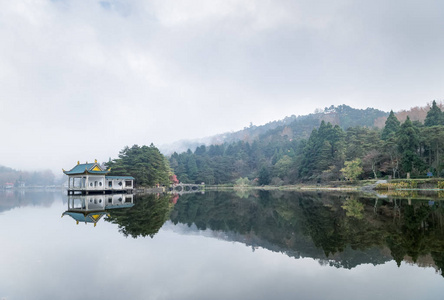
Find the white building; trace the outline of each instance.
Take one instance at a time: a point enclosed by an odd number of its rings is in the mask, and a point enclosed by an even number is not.
[[[69,171],[63,170],[64,174],[68,175],[68,194],[71,195],[78,193],[82,194],[101,193],[113,193],[117,192],[120,193],[124,192],[128,193],[132,193],[134,186],[134,178],[130,176],[106,176],[110,171],[110,169],[106,170],[102,169],[96,160],[95,163],[89,163],[81,164],[79,163]]]

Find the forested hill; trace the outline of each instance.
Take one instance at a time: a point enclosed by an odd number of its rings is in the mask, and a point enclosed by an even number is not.
[[[211,144],[215,144],[228,142],[247,141],[251,142],[258,138],[265,138],[277,134],[286,135],[291,139],[308,138],[312,130],[320,125],[321,121],[329,122],[333,125],[338,125],[345,130],[350,127],[362,126],[363,127],[374,127],[377,119],[388,116],[388,113],[374,108],[360,109],[355,109],[346,105],[341,105],[336,107],[332,106],[321,111],[319,110],[312,114],[301,116],[297,116],[293,115],[282,120],[270,122],[261,126],[256,126],[252,125],[237,132],[214,136]]]
[[[392,112],[386,118],[385,113],[374,109],[358,110],[346,106],[330,107],[319,113],[297,118],[286,124],[282,121],[272,125],[268,124],[260,127],[245,129],[243,137],[227,139],[220,143],[200,146],[182,153],[174,153],[170,158],[170,164],[180,181],[213,184],[235,183],[239,184],[276,185],[289,184],[305,181],[327,182],[346,179],[351,180],[370,178],[378,178],[388,176],[404,178],[408,176],[422,177],[439,175],[444,177],[444,114],[438,104],[434,101],[427,109],[413,109],[396,114]],[[379,122],[379,126],[372,126],[375,122]]]
[[[289,174],[295,171],[293,167],[290,171],[288,166],[302,148],[297,146],[300,142],[309,138],[314,128],[318,128],[323,121],[344,130],[355,127],[371,128],[375,126],[376,120],[385,119],[388,113],[373,108],[361,109],[355,109],[346,105],[333,106],[306,116],[291,116],[279,121],[274,121],[261,126],[250,125],[249,127],[237,132],[218,135],[195,143],[187,143],[188,148],[182,154],[174,153],[170,159],[170,164],[181,182],[196,182],[203,181],[209,184],[229,183],[241,177],[247,177],[251,179],[257,178],[261,169],[268,170],[278,174],[270,174],[270,178],[274,178],[279,182],[278,178],[298,178],[298,174]]]
[[[381,127],[381,119],[382,125],[389,113],[374,108],[360,109],[356,109],[346,105],[325,107],[324,110],[318,109],[313,114],[298,116],[292,115],[281,120],[272,121],[264,125],[257,125],[250,124],[250,126],[235,132],[225,133],[196,140],[185,140],[179,141],[169,146],[161,147],[162,152],[166,154],[170,154],[174,152],[183,152],[189,149],[193,150],[202,145],[211,145],[236,142],[239,141],[252,142],[257,139],[268,138],[276,134],[287,135],[289,139],[295,139],[308,138],[312,130],[320,125],[322,120],[329,122],[334,125],[338,125],[345,130],[350,127],[362,126],[363,127]]]

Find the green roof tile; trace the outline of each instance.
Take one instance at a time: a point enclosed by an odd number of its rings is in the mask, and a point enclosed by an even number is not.
[[[64,171],[65,174],[68,175],[84,174],[85,173],[96,174],[100,175],[101,174],[106,174],[110,172],[106,170],[104,171],[95,171],[91,170],[94,169],[96,165],[100,169],[101,169],[99,165],[96,163],[88,163],[86,164],[79,164],[74,167],[69,171]]]

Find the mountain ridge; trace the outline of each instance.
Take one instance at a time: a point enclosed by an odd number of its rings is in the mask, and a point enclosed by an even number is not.
[[[312,130],[318,127],[322,121],[329,122],[333,125],[338,125],[345,129],[356,126],[371,127],[375,127],[382,128],[386,119],[388,112],[373,108],[359,109],[353,108],[344,104],[343,105],[326,107],[322,110],[318,109],[313,113],[306,115],[294,115],[288,116],[280,120],[274,120],[262,125],[254,125],[250,122],[250,126],[234,132],[227,132],[197,139],[187,140],[181,140],[167,145],[163,145],[159,147],[164,155],[170,155],[175,152],[179,153],[187,151],[189,149],[193,151],[198,147],[202,145],[219,145],[225,143],[231,143],[239,141],[252,142],[260,138],[267,138],[267,133],[274,134],[281,132],[282,136],[287,135],[289,139],[296,138],[308,138]],[[381,126],[381,119],[383,121]]]

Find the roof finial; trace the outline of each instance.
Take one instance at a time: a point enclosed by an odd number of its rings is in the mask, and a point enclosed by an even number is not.
[[[97,159],[95,159],[95,163],[97,163]]]
[[[77,164],[78,165],[81,163],[78,161]]]

